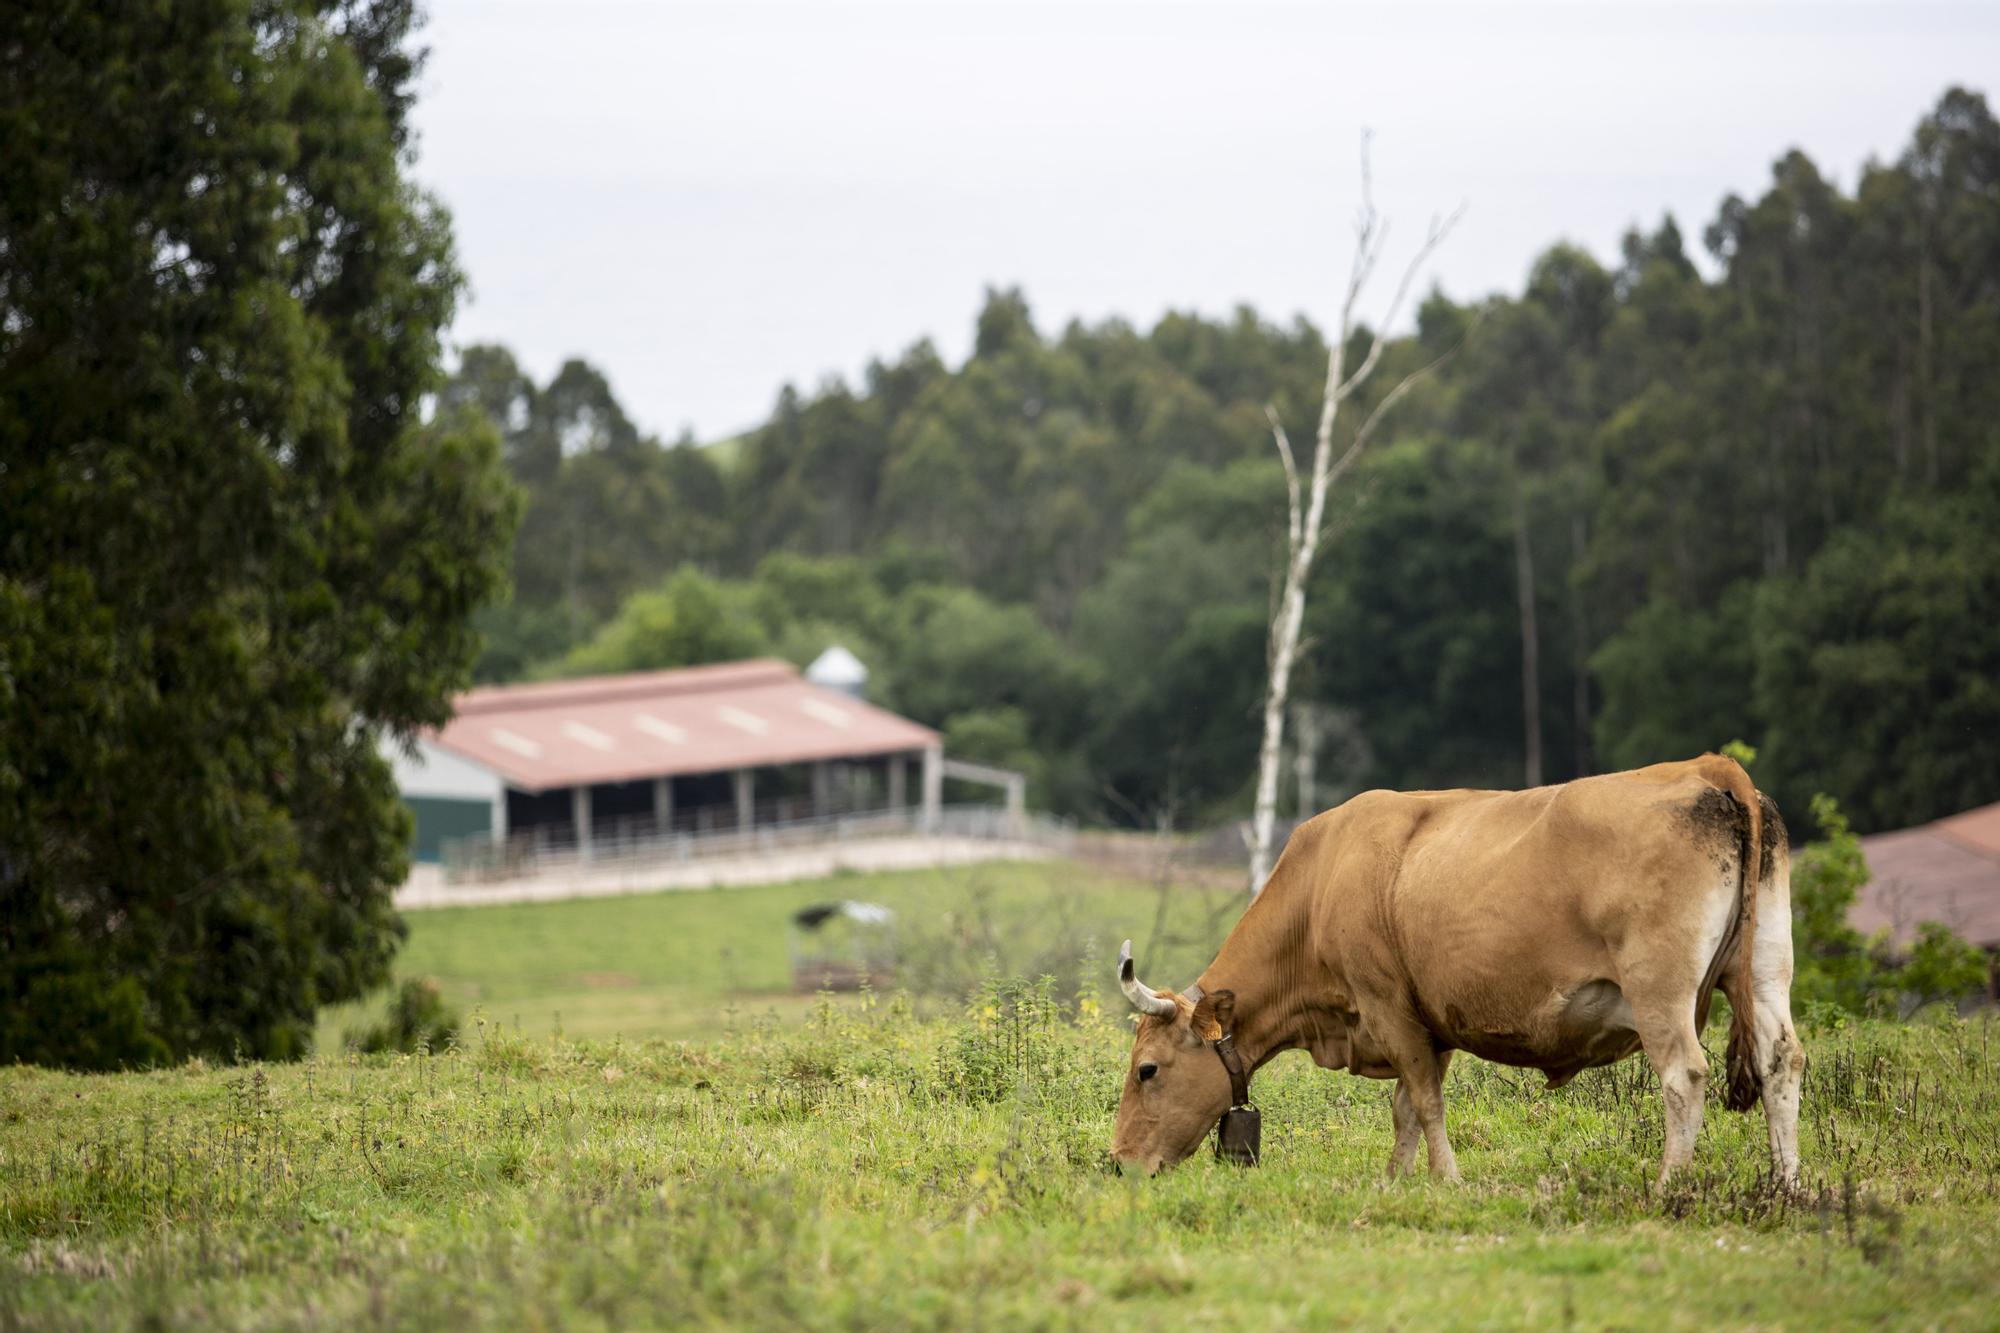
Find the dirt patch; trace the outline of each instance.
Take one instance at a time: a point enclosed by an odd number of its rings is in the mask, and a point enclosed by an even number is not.
[[[1706,787],[1681,811],[1695,844],[1704,850],[1719,871],[1730,872],[1740,864],[1747,835],[1747,818],[1731,795],[1719,789]]]

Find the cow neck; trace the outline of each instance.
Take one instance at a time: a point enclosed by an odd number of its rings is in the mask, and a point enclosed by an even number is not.
[[[1304,967],[1308,902],[1297,881],[1275,875],[1266,890],[1252,903],[1189,993],[1194,998],[1225,989],[1234,992],[1233,1044],[1251,1072],[1284,1050],[1307,1044],[1307,1009],[1311,999],[1302,985],[1309,972]]]

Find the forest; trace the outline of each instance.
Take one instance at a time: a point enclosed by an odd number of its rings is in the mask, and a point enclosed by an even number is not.
[[[1725,198],[1694,239],[1670,216],[1629,232],[1613,261],[1558,242],[1535,259],[1522,291],[1460,304],[1433,289],[1408,336],[1393,340],[1372,391],[1449,352],[1439,373],[1403,403],[1333,498],[1334,523],[1313,575],[1294,714],[1316,746],[1315,805],[1368,786],[1529,785],[1695,753],[1741,738],[1759,747],[1758,780],[1794,809],[1826,791],[1867,831],[1921,822],[2000,796],[2000,321],[2000,129],[1982,95],[1953,88],[1920,121],[1894,162],[1865,164],[1852,191],[1796,150],[1777,158],[1762,196]],[[483,612],[482,680],[664,667],[766,652],[805,662],[836,640],[869,663],[878,700],[945,731],[951,751],[1028,769],[1039,801],[1088,821],[1210,823],[1246,812],[1286,506],[1267,403],[1297,440],[1310,440],[1328,353],[1319,328],[1242,309],[1226,320],[1176,313],[1143,330],[1117,318],[1040,329],[1021,290],[988,291],[969,359],[953,367],[924,341],[847,382],[781,392],[768,420],[734,440],[708,445],[642,436],[599,371],[576,359],[537,385],[501,346],[468,347],[441,404],[490,416],[524,500],[510,599]],[[1338,274],[1300,273],[1301,297]]]
[[[45,2],[13,6],[0,126],[12,135],[0,211],[0,1060],[100,1069],[305,1055],[323,1010],[379,993],[408,930],[392,899],[409,868],[410,822],[383,754],[443,722],[466,684],[777,654],[801,663],[838,641],[869,663],[878,700],[943,730],[954,753],[1026,769],[1037,803],[1089,823],[1204,828],[1248,814],[1286,491],[1270,418],[1309,441],[1330,348],[1314,325],[1268,312],[1037,326],[1023,290],[988,292],[962,364],[921,342],[843,382],[780,392],[768,420],[728,441],[656,440],[584,359],[539,382],[498,346],[443,355],[464,283],[448,207],[413,176],[423,49],[417,0],[212,0],[111,10]],[[1800,834],[1815,823],[1850,889],[1865,868],[1846,836],[1946,814],[2000,796],[2000,397],[1987,367],[2000,349],[2000,129],[1980,94],[1947,90],[1890,160],[1837,179],[1791,152],[1756,199],[1724,199],[1696,239],[1668,217],[1631,232],[1613,261],[1558,243],[1533,262],[1520,292],[1462,301],[1434,291],[1390,339],[1370,395],[1443,358],[1339,485],[1310,593],[1290,734],[1306,742],[1281,811],[1326,807],[1357,787],[1540,783],[1744,741]],[[1814,940],[1842,919],[1840,895],[1800,890]],[[1298,276],[1300,305],[1319,309],[1345,264]]]

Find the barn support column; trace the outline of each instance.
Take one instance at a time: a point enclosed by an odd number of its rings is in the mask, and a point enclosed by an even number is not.
[[[673,816],[673,794],[671,777],[658,777],[653,780],[653,813],[655,836],[664,836],[671,832]]]
[[[922,759],[922,809],[920,817],[920,829],[926,833],[934,833],[941,823],[943,767],[942,745],[934,744],[924,748]]]
[[[503,784],[492,798],[490,820],[492,840],[496,846],[504,845],[508,837],[508,816],[507,789]]]
[[[754,824],[754,773],[748,769],[738,769],[732,774],[737,825],[739,832],[750,832]]]
[[[891,754],[887,760],[887,803],[889,810],[899,815],[907,808],[907,760],[903,754]]]
[[[824,818],[829,814],[831,806],[831,779],[830,764],[826,761],[816,761],[810,767],[810,782],[812,809],[815,818]]]
[[[586,784],[572,788],[572,815],[576,836],[577,857],[582,861],[590,861],[592,853],[592,788]]]

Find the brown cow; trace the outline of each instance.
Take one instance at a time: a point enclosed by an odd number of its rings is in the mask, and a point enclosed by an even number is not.
[[[1191,1155],[1232,1102],[1229,1079],[1213,1043],[1227,1032],[1250,1072],[1284,1050],[1303,1047],[1320,1066],[1396,1081],[1391,1175],[1412,1168],[1420,1135],[1434,1176],[1457,1178],[1446,1134],[1441,1083],[1453,1051],[1547,1072],[1551,1086],[1643,1049],[1661,1078],[1667,1120],[1661,1180],[1690,1160],[1701,1117],[1707,1066],[1699,1035],[1718,986],[1732,1004],[1726,1105],[1744,1111],[1763,1098],[1775,1168],[1787,1185],[1798,1178],[1797,1119],[1804,1057],[1788,1012],[1792,957],[1786,834],[1776,808],[1732,759],[1710,756],[1524,791],[1367,792],[1303,824],[1213,962],[1186,994],[1152,990],[1135,979],[1128,947],[1119,967],[1124,991],[1141,1013],[1116,1124],[1115,1157],[1150,1172]]]

